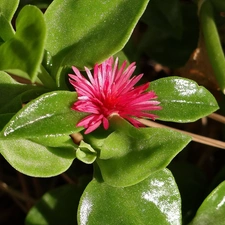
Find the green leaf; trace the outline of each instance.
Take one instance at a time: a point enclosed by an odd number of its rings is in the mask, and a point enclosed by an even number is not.
[[[118,129],[100,142],[98,138],[95,140],[91,138],[89,142],[100,154],[96,161],[100,169],[103,180],[110,185],[115,186],[127,186],[135,184],[141,181],[153,173],[166,167],[177,154],[190,142],[191,138],[188,136],[171,130],[160,128],[142,128],[138,129],[129,124],[130,128],[126,129]]]
[[[206,116],[215,111],[219,108],[217,103],[215,99],[211,93],[206,89],[202,86],[198,86],[196,82],[188,79],[177,77],[170,77],[159,79],[150,83],[150,89],[154,91],[157,94],[158,98],[157,100],[161,102],[162,109],[154,112],[159,116],[159,120],[167,121],[180,122],[192,122],[197,120],[205,116]]]
[[[13,38],[10,39],[0,46],[0,52],[1,56],[0,65],[0,70],[5,70],[17,74],[19,70],[19,75],[23,74],[29,78],[34,82],[36,78],[43,56],[44,50],[45,35],[46,31],[44,18],[42,12],[38,8],[34,6],[28,5],[23,8],[20,12],[16,20],[16,32]]]
[[[14,31],[12,27],[10,22],[6,20],[6,17],[5,19],[4,15],[0,14],[0,28],[1,26],[0,32],[0,36],[3,41],[6,41],[12,38],[13,38],[14,34]]]
[[[204,201],[198,210],[193,220],[190,224],[191,225],[223,225],[224,223],[225,203],[225,181],[224,180],[218,187],[213,190],[210,194]]]
[[[114,187],[110,186],[105,183],[99,183],[95,180],[91,181],[85,190],[81,198],[78,211],[78,225],[87,225],[119,225],[142,225],[154,225],[158,224],[163,225],[181,225],[181,202],[179,192],[173,177],[171,173],[166,168],[153,174],[138,184],[128,187],[123,188],[121,187]]]
[[[99,62],[121,50],[124,46],[129,38],[136,24],[146,7],[149,0],[116,0],[112,1],[92,0],[84,0],[80,1],[68,0],[63,1],[59,0],[55,0],[48,8],[45,14],[45,17],[47,25],[47,34],[46,49],[53,55],[53,63],[56,65],[65,65],[70,66],[75,65],[75,66],[83,69],[84,66],[91,67],[97,62]]]
[[[72,139],[69,135],[47,135],[43,136],[39,136],[31,138],[29,139],[32,141],[39,144],[50,147],[68,147],[75,146],[75,144]]]
[[[82,193],[82,189],[74,186],[75,185],[66,185],[48,192],[32,207],[27,216],[25,222],[26,225],[60,225],[64,224],[69,225],[75,225],[77,220],[76,213],[80,197]]]
[[[5,17],[7,21],[11,21],[16,10],[19,4],[19,0],[9,0],[11,1],[5,0],[1,0],[0,3],[0,14],[4,16]]]
[[[140,43],[139,50],[146,53],[153,59],[162,64],[171,67],[180,67],[184,65],[189,58],[192,53],[197,46],[199,34],[198,20],[197,13],[197,7],[195,3],[189,2],[183,2],[176,0],[165,1],[163,0],[151,0],[147,8],[143,17],[143,21],[148,25],[148,28],[142,39]]]
[[[39,86],[27,85],[16,82],[13,78],[6,73],[2,71],[0,71],[0,113],[14,113],[21,109],[22,108],[22,104],[33,99],[46,92],[48,90],[44,88]]]
[[[19,4],[19,0],[9,0],[11,1],[5,0],[1,0],[0,3],[0,28],[1,26],[0,32],[0,36],[4,41],[8,40],[13,37],[14,33],[14,30],[11,24],[11,21],[16,10]]]
[[[30,102],[13,117],[3,130],[2,133],[5,137],[3,138],[33,138],[45,136],[46,137],[56,137],[65,135],[69,135],[73,133],[78,132],[84,128],[77,128],[76,124],[85,114],[78,112],[71,109],[72,104],[77,100],[76,94],[75,92],[61,91],[56,91],[54,92],[50,92],[43,95]]]
[[[25,139],[13,139],[7,140],[5,139],[0,141],[0,152],[4,157],[11,165],[13,167],[17,170],[25,174],[30,176],[41,177],[47,177],[54,176],[60,174],[68,169],[72,163],[75,158],[75,149],[72,147],[68,148],[68,147],[55,148],[47,147]]]

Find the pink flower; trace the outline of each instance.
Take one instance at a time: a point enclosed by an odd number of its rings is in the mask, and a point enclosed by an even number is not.
[[[136,118],[149,118],[154,120],[157,116],[153,114],[149,113],[149,111],[160,110],[159,102],[155,100],[157,97],[153,91],[147,91],[149,83],[144,84],[138,87],[133,86],[142,78],[143,74],[131,77],[136,67],[134,63],[130,64],[125,70],[126,64],[125,60],[120,68],[118,68],[118,58],[114,62],[113,57],[109,58],[101,64],[94,66],[94,74],[93,77],[89,69],[85,67],[86,72],[89,80],[84,77],[76,67],[72,67],[75,75],[69,74],[70,79],[69,80],[76,90],[78,95],[78,101],[76,101],[72,107],[73,110],[90,113],[90,114],[81,120],[77,125],[86,128],[85,134],[92,132],[102,124],[103,124],[104,129],[108,129],[109,125],[109,119],[111,115],[116,114],[127,120],[136,127],[143,126]]]

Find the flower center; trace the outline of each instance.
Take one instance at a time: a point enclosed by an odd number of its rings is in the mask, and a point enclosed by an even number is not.
[[[101,105],[100,108],[101,113],[107,118],[113,113],[118,113],[119,111],[118,102],[118,98],[110,96],[107,97],[103,100]]]

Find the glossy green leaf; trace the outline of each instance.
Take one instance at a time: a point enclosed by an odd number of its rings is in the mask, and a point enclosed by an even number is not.
[[[5,139],[0,141],[0,152],[4,157],[11,165],[13,167],[20,172],[30,176],[41,177],[47,177],[54,176],[60,174],[68,169],[72,163],[75,158],[75,149],[72,147],[68,148],[68,147],[55,148],[47,147],[25,139],[13,139],[7,140]]]
[[[218,105],[215,99],[211,93],[206,89],[202,86],[198,86],[196,82],[188,79],[177,77],[170,77],[159,79],[150,83],[150,89],[154,91],[157,95],[163,109],[155,112],[159,117],[159,120],[167,121],[180,122],[192,122],[210,114],[218,109]]]
[[[80,197],[82,193],[82,189],[77,187],[73,185],[66,185],[48,192],[32,207],[27,216],[25,222],[26,225],[63,225],[61,224],[70,225],[75,225],[77,220],[76,213]]]
[[[46,31],[44,18],[42,12],[38,8],[34,6],[28,5],[23,8],[20,12],[16,20],[16,32],[13,38],[10,39],[0,46],[0,52],[1,56],[0,65],[0,69],[9,71],[15,74],[19,73],[18,75],[24,74],[22,75],[29,77],[33,81],[35,81],[40,65],[43,56],[44,50],[45,35]]]
[[[168,129],[158,128],[139,128],[141,129],[134,128],[129,123],[130,129],[119,129],[112,133],[102,141],[91,139],[89,143],[100,152],[100,156],[96,161],[100,169],[103,180],[110,185],[115,186],[127,186],[135,184],[141,181],[158,170],[165,168],[178,153],[190,142],[191,138],[188,136]]]
[[[179,192],[173,177],[171,173],[166,168],[153,174],[138,184],[128,187],[123,188],[121,187],[113,187],[108,185],[104,182],[100,183],[95,180],[91,181],[83,193],[79,206],[78,215],[78,224],[81,225],[124,225],[142,225],[154,225],[158,224],[163,225],[181,225],[181,202]]]
[[[55,67],[58,64],[71,66],[74,65],[83,69],[84,66],[91,67],[97,62],[99,62],[121,50],[124,46],[129,38],[136,24],[146,7],[148,0],[116,0],[112,1],[92,0],[84,0],[80,1],[68,0],[63,1],[59,0],[55,0],[48,8],[45,14],[45,17],[47,25],[47,36],[46,49],[52,54]]]
[[[45,136],[46,137],[56,137],[65,135],[69,135],[75,132],[82,130],[82,128],[76,127],[76,123],[85,115],[82,113],[80,113],[71,109],[71,107],[77,98],[75,92],[61,91],[56,91],[44,94],[29,103],[15,115],[5,127],[2,133],[6,138],[33,138]]]
[[[198,210],[193,220],[190,224],[191,225],[223,225],[225,220],[224,221],[225,209],[225,182],[222,182],[218,187],[213,190],[210,194],[204,201]]]
[[[197,7],[195,3],[189,2],[183,2],[176,0],[170,0],[165,2],[164,0],[151,0],[143,17],[143,21],[148,25],[148,29],[144,34],[139,46],[141,51],[144,51],[151,58],[164,65],[171,67],[180,67],[184,65],[189,58],[192,53],[197,46],[199,34],[197,11]]]
[[[0,71],[0,113],[14,113],[21,109],[22,108],[22,104],[27,102],[33,99],[46,92],[48,90],[44,88],[39,86],[35,86],[22,84],[17,82],[10,76],[6,73],[2,71]]]

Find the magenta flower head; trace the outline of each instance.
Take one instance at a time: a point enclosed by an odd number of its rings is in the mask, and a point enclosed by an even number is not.
[[[96,64],[93,71],[93,77],[89,69],[85,67],[86,72],[89,80],[84,77],[76,67],[71,67],[76,75],[69,74],[70,79],[69,80],[76,90],[78,95],[78,99],[71,108],[75,110],[88,113],[90,114],[78,122],[77,126],[82,126],[86,129],[85,134],[92,132],[102,124],[103,124],[104,129],[108,129],[109,125],[109,118],[114,114],[116,114],[128,121],[136,127],[143,126],[136,118],[149,118],[154,120],[157,116],[148,111],[161,110],[160,102],[155,100],[157,97],[153,91],[147,91],[149,83],[136,87],[133,86],[142,78],[143,74],[131,77],[136,67],[134,62],[125,69],[126,65],[126,61],[123,62],[122,66],[118,69],[118,58],[114,61],[112,56],[100,65]]]

